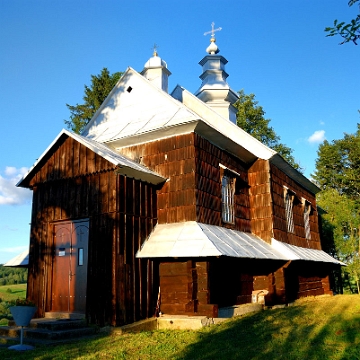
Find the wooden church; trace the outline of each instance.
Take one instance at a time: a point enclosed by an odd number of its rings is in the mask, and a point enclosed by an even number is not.
[[[202,84],[194,95],[179,85],[168,94],[168,78],[170,74],[166,63],[155,53],[146,63],[141,74],[129,67],[80,135],[63,129],[17,186],[33,190],[28,283],[27,297],[36,302],[38,308],[37,317],[44,317],[47,312],[81,313],[90,323],[119,325],[154,316],[157,299],[161,299],[160,312],[167,314],[204,315],[217,318],[218,308],[262,300],[267,304],[284,304],[303,296],[330,294],[329,273],[343,264],[321,250],[315,195],[319,190],[314,184],[287,163],[278,153],[259,142],[236,125],[236,110],[233,105],[238,96],[227,84],[226,59],[219,54],[213,31],[207,54],[200,62]]]

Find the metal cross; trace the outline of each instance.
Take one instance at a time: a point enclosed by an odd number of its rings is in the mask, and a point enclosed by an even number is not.
[[[205,36],[211,33],[211,35],[212,39],[215,35],[216,30],[217,31],[221,31],[223,29],[220,27],[216,29],[214,29],[214,27],[215,23],[213,21],[211,24],[212,28],[212,30],[204,33]]]
[[[155,56],[155,53],[157,56],[157,50],[159,47],[155,42],[152,48],[154,56]]]

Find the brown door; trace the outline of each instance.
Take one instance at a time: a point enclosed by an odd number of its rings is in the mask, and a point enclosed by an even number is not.
[[[52,311],[76,312],[85,313],[86,307],[87,271],[88,257],[88,238],[89,232],[88,219],[79,221],[56,223],[53,228],[55,252],[53,270],[52,297]]]

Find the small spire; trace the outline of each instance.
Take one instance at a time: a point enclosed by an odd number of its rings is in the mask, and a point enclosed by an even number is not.
[[[214,28],[215,24],[213,21],[211,25],[213,30],[205,32],[204,35],[205,36],[209,34],[211,34],[210,43],[211,44],[207,47],[206,52],[213,55],[219,53],[220,50],[216,44],[215,32],[220,31],[223,29],[220,27],[216,29]]]

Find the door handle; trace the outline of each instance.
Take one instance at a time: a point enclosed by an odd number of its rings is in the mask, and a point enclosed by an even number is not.
[[[72,271],[70,271],[69,274],[70,281],[73,279],[71,278],[77,274],[72,273]]]

